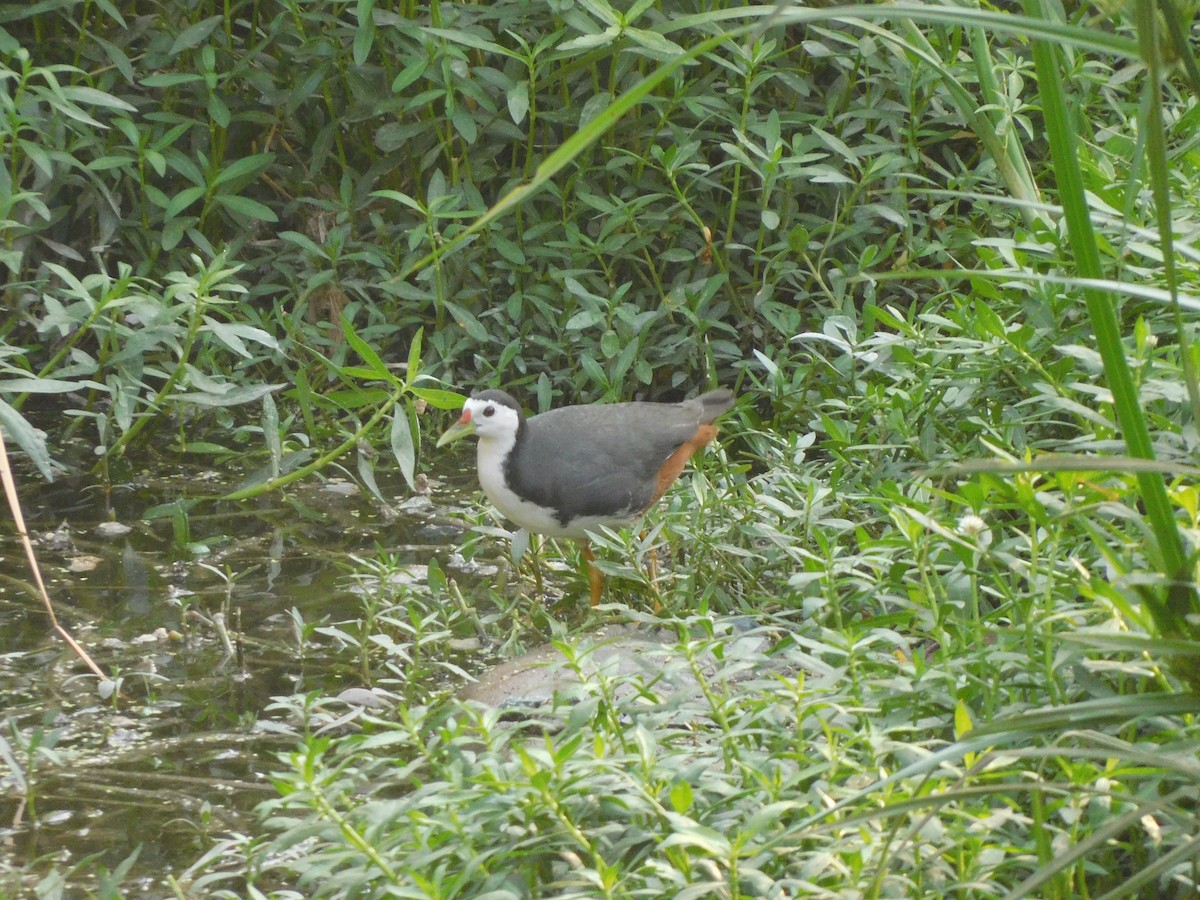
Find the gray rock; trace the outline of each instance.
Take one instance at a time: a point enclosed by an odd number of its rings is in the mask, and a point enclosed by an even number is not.
[[[637,682],[662,694],[699,691],[699,685],[674,632],[664,629],[647,630],[629,625],[606,625],[579,638],[574,658],[578,664],[572,665],[559,647],[551,643],[543,645],[515,659],[496,665],[460,692],[461,698],[500,708],[538,708],[597,676],[628,678],[633,682],[618,686],[618,697],[625,697],[637,689]],[[699,657],[699,670],[702,678],[728,681],[758,673],[768,641],[764,633],[745,633],[737,621],[726,620],[725,634],[716,638],[723,644],[722,663],[708,648]]]

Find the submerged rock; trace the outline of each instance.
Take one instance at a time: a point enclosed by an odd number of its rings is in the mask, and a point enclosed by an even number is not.
[[[698,677],[727,682],[755,675],[766,662],[767,634],[745,618],[719,622],[716,635],[699,639],[705,646],[694,653],[695,669],[676,632],[661,628],[649,630],[630,625],[607,625],[580,636],[566,651],[560,643],[548,643],[481,673],[477,682],[461,690],[460,698],[499,708],[538,708],[577,689],[581,684],[599,676],[624,680],[616,689],[619,698],[648,687],[660,694],[699,691]]]

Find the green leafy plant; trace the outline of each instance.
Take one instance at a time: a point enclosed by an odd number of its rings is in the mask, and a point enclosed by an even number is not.
[[[538,411],[566,401],[674,397],[714,380],[748,395],[723,432],[727,450],[651,521],[649,536],[601,535],[620,600],[660,610],[678,640],[660,639],[650,679],[600,673],[523,724],[436,693],[484,662],[452,655],[465,634],[513,654],[553,633],[567,669],[585,674],[595,648],[561,637],[556,616],[521,578],[460,587],[439,573],[426,592],[375,593],[360,617],[297,628],[300,643],[333,642],[362,680],[395,682],[408,702],[387,716],[346,715],[346,739],[328,741],[318,699],[279,698],[271,710],[303,722],[303,743],[285,759],[259,834],[231,833],[190,872],[191,886],[236,895],[274,887],[430,895],[841,892],[877,896],[982,892],[1059,897],[1195,891],[1194,769],[1196,657],[1195,327],[1196,67],[1186,41],[1190,11],[1142,1],[1117,12],[1029,3],[1022,12],[937,4],[612,6],[586,4],[310,4],[162,7],[138,16],[77,2],[18,10],[4,26],[4,263],[10,274],[0,318],[0,420],[45,475],[82,464],[65,452],[59,414],[91,424],[113,480],[141,454],[180,452],[243,465],[248,475],[225,499],[247,499],[343,468],[379,500],[371,443],[414,485],[421,468],[421,407],[454,408],[448,385],[505,385]],[[199,546],[191,497],[165,504],[178,543]],[[718,637],[729,616],[748,617],[763,643],[749,648]],[[474,511],[468,556],[498,535],[485,509]],[[365,580],[395,568],[387,558],[353,564]],[[651,545],[666,547],[657,580],[641,566]],[[690,678],[691,692],[670,693],[656,675]]]

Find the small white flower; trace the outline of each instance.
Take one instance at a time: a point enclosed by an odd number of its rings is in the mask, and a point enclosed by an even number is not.
[[[1161,843],[1162,836],[1161,827],[1153,815],[1147,814],[1141,817],[1141,822],[1150,840],[1155,844]]]
[[[975,538],[987,531],[987,527],[986,523],[980,516],[973,514],[969,514],[960,518],[958,522],[958,529],[960,533],[969,538]]]

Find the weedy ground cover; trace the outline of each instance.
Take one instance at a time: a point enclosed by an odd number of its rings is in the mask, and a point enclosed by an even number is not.
[[[180,890],[377,896],[787,896],[1190,896],[1196,889],[1197,490],[1195,68],[1189,11],[1140,0],[1121,12],[1028,3],[1021,12],[915,3],[814,7],[589,3],[261,3],[119,9],[107,3],[11,8],[0,38],[4,94],[1,264],[9,271],[0,320],[0,422],[42,474],[93,465],[103,485],[129,478],[129,456],[237,461],[249,477],[222,502],[268,493],[341,466],[377,497],[376,468],[395,464],[411,484],[430,466],[424,436],[455,388],[501,384],[539,410],[561,402],[676,396],[719,381],[742,395],[716,453],[652,524],[681,556],[650,584],[635,535],[600,536],[626,617],[656,601],[678,640],[663,647],[662,668],[692,671],[694,691],[668,693],[653,677],[601,676],[521,722],[452,699],[451,642],[474,632],[510,653],[553,635],[570,665],[591,652],[581,622],[564,629],[524,580],[462,599],[443,576],[308,635],[352,656],[361,678],[404,698],[389,715],[360,716],[334,739],[313,727],[279,763],[278,790],[256,829],[214,837],[208,852],[171,872]],[[728,616],[745,617],[763,644],[746,658],[726,658],[719,632]],[[164,505],[182,548],[198,543],[193,511],[214,496]],[[465,552],[480,554],[494,523],[482,519]],[[97,452],[79,459],[64,449],[75,434]],[[309,709],[295,696],[264,716]]]

